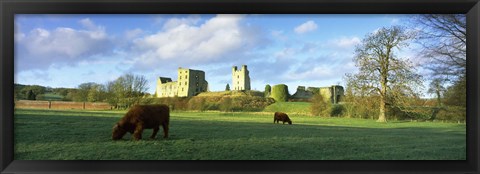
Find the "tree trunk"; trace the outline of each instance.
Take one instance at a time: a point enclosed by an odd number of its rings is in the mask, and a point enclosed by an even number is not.
[[[386,108],[386,104],[384,98],[384,96],[381,96],[380,109],[379,117],[377,121],[378,122],[387,122],[385,114]]]
[[[382,72],[381,89],[380,94],[381,92],[380,99],[380,110],[379,117],[377,121],[378,122],[387,122],[386,115],[385,116],[386,108],[386,104],[387,86],[387,76],[386,69],[383,74]]]

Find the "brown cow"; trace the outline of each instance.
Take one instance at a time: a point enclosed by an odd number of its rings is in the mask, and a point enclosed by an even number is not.
[[[279,121],[282,121],[284,125],[286,121],[287,123],[288,121],[288,125],[289,123],[291,126],[292,122],[286,113],[280,112],[275,112],[274,117],[274,123],[277,122],[275,123],[279,123]]]
[[[153,133],[149,138],[154,139],[156,135],[159,130],[160,124],[163,128],[164,134],[163,138],[168,138],[169,120],[170,115],[169,111],[169,107],[165,105],[137,105],[132,107],[119,122],[117,122],[113,128],[112,137],[113,140],[117,140],[122,138],[129,131],[133,136],[135,140],[140,140],[142,137],[142,133],[144,129],[153,129]]]

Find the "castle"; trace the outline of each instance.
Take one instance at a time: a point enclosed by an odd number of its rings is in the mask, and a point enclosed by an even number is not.
[[[248,72],[247,67],[246,65],[242,65],[242,68],[239,70],[237,70],[237,66],[233,66],[232,69],[232,83],[233,87],[232,90],[251,90],[250,83],[249,70]]]
[[[196,70],[183,68],[179,67],[178,70],[178,81],[172,81],[172,79],[167,77],[159,77],[157,80],[156,93],[155,97],[189,97],[194,96],[202,92],[208,91],[208,83],[205,79],[205,72],[200,70]],[[333,85],[329,87],[309,87],[305,90],[305,86],[298,86],[296,93],[291,96],[292,99],[308,99],[312,98],[314,94],[318,93],[322,95],[326,101],[336,104],[344,99],[344,90],[342,86],[338,85]],[[251,90],[249,72],[246,65],[242,65],[241,69],[238,69],[236,65],[232,67],[232,90],[238,91]]]
[[[159,77],[157,80],[156,93],[156,97],[185,97],[194,96],[202,92],[206,92],[208,89],[208,83],[205,79],[205,72],[199,70],[187,69],[179,67],[177,72],[178,74],[178,81],[174,81],[170,78],[164,77]]]

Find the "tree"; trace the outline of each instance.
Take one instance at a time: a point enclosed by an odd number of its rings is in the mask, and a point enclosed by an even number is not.
[[[443,85],[443,79],[439,78],[436,78],[430,82],[430,84],[429,88],[427,92],[435,95],[435,96],[437,100],[437,106],[442,106],[442,102],[441,99],[443,95],[443,94],[446,90],[444,86]]]
[[[452,81],[459,79],[466,73],[466,40],[467,36],[466,31],[466,14],[421,14],[423,15],[418,15],[413,18],[413,25],[417,28],[418,32],[417,41],[422,45],[424,49],[421,53],[422,57],[428,59],[425,65],[425,67],[432,71],[432,76],[439,78],[448,79]]]
[[[415,85],[421,86],[421,76],[413,72],[414,68],[411,62],[405,59],[402,59],[396,56],[395,52],[403,48],[408,46],[408,42],[415,34],[406,31],[403,27],[397,26],[393,26],[389,28],[382,28],[375,32],[368,35],[363,39],[361,44],[356,46],[354,61],[359,70],[358,74],[347,74],[346,78],[353,87],[367,92],[368,94],[380,96],[379,113],[378,122],[387,122],[386,111],[388,105],[404,103],[408,95],[415,95]]]
[[[88,99],[89,91],[97,84],[93,82],[89,82],[87,83],[83,83],[79,85],[78,86],[78,90],[74,93],[73,98],[74,101],[84,102],[88,101]]]
[[[226,86],[225,92],[226,91],[230,91],[230,87],[228,83]]]
[[[131,74],[126,74],[113,81],[107,83],[106,88],[108,98],[107,100],[110,104],[116,108],[123,107],[127,108],[133,105],[138,104],[148,89],[147,84],[148,82],[144,76],[140,76]]]
[[[28,92],[26,94],[26,99],[29,100],[35,100],[36,98],[36,96],[34,92],[32,91],[34,90],[28,90]]]
[[[314,94],[312,98],[311,111],[312,115],[317,116],[330,116],[330,113],[329,113],[332,106],[332,104],[324,99],[322,95],[318,93],[316,94]]]
[[[445,99],[444,103],[448,105],[455,106],[459,106],[465,108],[466,108],[466,81],[463,77],[455,81],[453,85],[448,87],[445,92]]]
[[[419,34],[416,40],[423,46],[422,57],[428,60],[424,65],[427,69],[431,70],[431,75],[433,80],[440,78],[442,82],[453,82],[451,88],[448,89],[449,101],[455,100],[455,102],[446,102],[449,103],[466,103],[466,77],[466,40],[467,36],[466,27],[467,27],[465,14],[422,14],[415,17],[412,22],[413,25],[418,28]]]
[[[88,89],[87,101],[92,102],[100,102],[105,100],[106,92],[105,86],[100,84],[93,84],[89,90]]]
[[[264,91],[265,97],[269,97],[271,93],[271,87],[268,83],[265,87],[265,93]]]

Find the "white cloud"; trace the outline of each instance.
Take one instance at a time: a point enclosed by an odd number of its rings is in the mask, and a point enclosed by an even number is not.
[[[201,17],[200,15],[191,15],[186,18],[172,18],[166,21],[163,26],[163,29],[167,30],[170,29],[183,25],[194,25],[198,24],[199,21],[200,23]]]
[[[96,25],[88,18],[78,22],[87,30],[81,30],[65,27],[60,27],[50,30],[39,28],[32,29],[28,34],[19,34],[16,40],[16,60],[19,66],[20,71],[31,69],[45,69],[54,64],[71,64],[90,57],[108,52],[111,44],[104,27]]]
[[[335,67],[321,66],[320,67],[316,67],[307,71],[299,73],[290,73],[286,75],[286,78],[290,80],[297,80],[299,79],[304,80],[313,79],[315,80],[328,77],[330,78],[330,77],[335,75],[333,71],[331,70]]]
[[[127,30],[125,33],[125,39],[129,40],[132,39],[136,38],[138,36],[143,33],[143,30],[138,28],[131,30]]]
[[[340,37],[342,38],[332,40],[331,42],[336,46],[342,48],[352,48],[356,45],[361,43],[361,39],[357,37]]]
[[[298,34],[302,34],[316,30],[318,27],[316,23],[314,21],[310,20],[311,21],[308,21],[296,27],[295,27],[294,31]]]
[[[134,45],[133,50],[138,54],[135,58],[136,66],[143,68],[154,68],[172,61],[182,66],[195,65],[193,64],[240,59],[235,55],[240,55],[244,52],[257,48],[261,45],[263,36],[261,32],[255,28],[251,27],[243,26],[241,22],[245,15],[218,15],[200,24],[199,25],[196,17],[184,19],[169,19],[165,24],[162,30],[154,34],[145,36],[134,41]]]

